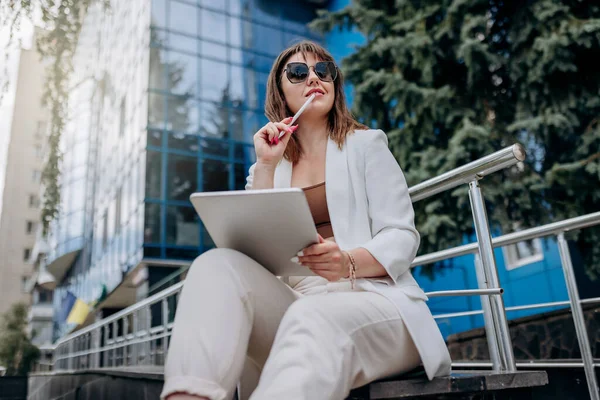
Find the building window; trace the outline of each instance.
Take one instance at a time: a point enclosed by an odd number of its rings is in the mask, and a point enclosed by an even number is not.
[[[166,223],[166,241],[168,245],[185,246],[200,246],[200,232],[198,219],[193,207],[175,206],[168,206],[166,210],[167,214]]]
[[[126,119],[126,100],[125,96],[124,96],[121,101],[119,115],[119,137],[123,137],[125,131]]]
[[[42,145],[40,144],[35,144],[34,147],[35,152],[35,156],[38,158],[42,158],[42,152],[43,154]]]
[[[203,192],[218,191],[225,191],[229,190],[229,176],[230,164],[222,161],[208,159],[204,159],[202,162],[202,169],[204,178],[203,181]]]
[[[144,243],[160,243],[161,231],[161,207],[159,204],[151,203],[145,203],[145,216],[144,221],[145,225],[144,230]]]
[[[26,293],[27,291],[27,289],[28,277],[24,276],[21,276],[21,289],[22,293]]]
[[[122,189],[121,186],[117,191],[116,196],[116,200],[115,221],[115,234],[119,234],[121,229],[121,211],[122,205],[121,207],[122,199]]]
[[[37,170],[34,170],[32,174],[32,181],[35,183],[39,183],[41,179],[41,171]]]
[[[511,270],[517,268],[536,262],[540,261],[544,259],[542,248],[542,243],[540,239],[536,238],[536,239],[525,241],[512,245],[505,246],[503,249],[506,267],[507,270]]]
[[[32,208],[38,208],[40,204],[39,205],[39,200],[38,196],[31,194],[29,196],[29,207]]]
[[[31,253],[31,249],[29,248],[25,248],[23,254],[23,259],[24,261],[28,261],[30,257]]]
[[[37,139],[41,139],[46,133],[47,125],[45,121],[38,121],[37,125],[37,129],[35,133],[35,138]]]
[[[162,153],[148,150],[146,156],[146,170],[145,183],[146,197],[148,198],[161,199],[162,174]]]
[[[171,200],[188,201],[190,195],[197,190],[198,162],[198,158],[179,155],[169,155],[167,169],[168,173],[167,178],[167,198]]]
[[[103,226],[102,231],[102,250],[106,249],[108,242],[108,211],[105,211],[102,221]]]
[[[43,289],[39,289],[38,298],[38,303],[46,304],[49,303],[51,304],[53,300],[53,291]]]
[[[27,234],[31,234],[35,232],[36,224],[35,222],[31,221],[27,221],[26,224],[26,232]]]

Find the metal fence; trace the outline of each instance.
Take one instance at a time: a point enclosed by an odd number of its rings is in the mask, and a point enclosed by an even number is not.
[[[584,368],[591,400],[599,400],[599,391],[594,369],[600,365],[593,360],[591,346],[587,332],[582,308],[582,304],[591,304],[600,303],[600,297],[580,300],[569,249],[565,236],[565,232],[582,229],[600,224],[600,211],[582,216],[553,223],[494,238],[491,243],[492,247],[500,247],[518,243],[522,241],[545,237],[556,237],[559,248],[562,269],[564,274],[569,300],[565,301],[543,303],[506,307],[504,311],[514,311],[561,306],[569,306],[571,309],[579,347],[582,355],[582,362],[533,363],[529,362],[516,363],[516,367],[580,367]],[[453,366],[461,368],[491,367],[495,370],[500,363],[497,346],[500,342],[495,338],[496,330],[490,317],[489,306],[489,297],[481,296],[482,310],[442,314],[433,317],[437,319],[469,316],[483,314],[486,334],[492,363],[453,363]],[[424,265],[468,254],[475,254],[475,266],[477,271],[481,270],[480,264],[481,260],[476,244],[468,244],[454,248],[418,257],[414,260],[414,265]],[[478,279],[480,287],[482,286],[482,277],[478,272]]]
[[[600,212],[492,239],[490,233],[483,196],[479,183],[485,176],[523,161],[526,155],[522,146],[516,144],[497,152],[414,186],[409,189],[412,201],[416,202],[464,184],[469,184],[469,194],[478,242],[417,257],[412,266],[423,265],[467,254],[475,253],[479,289],[453,290],[427,293],[428,297],[447,296],[481,296],[483,310],[441,315],[435,317],[456,317],[478,313],[483,314],[491,359],[491,363],[467,364],[472,367],[477,366],[490,367],[499,372],[512,372],[523,365],[515,363],[498,274],[493,251],[494,247],[503,246],[538,237],[557,235],[563,268],[568,289],[569,302],[559,302],[571,306],[583,359],[581,364],[585,371],[592,400],[598,400],[598,387],[593,370],[594,366],[583,318],[581,306],[583,301],[579,299],[568,248],[563,232],[600,224]],[[183,282],[174,285],[139,302],[132,306],[61,339],[55,344],[54,369],[67,370],[93,369],[107,367],[114,368],[130,366],[163,365],[173,324],[177,301]],[[521,306],[534,308],[539,305]]]

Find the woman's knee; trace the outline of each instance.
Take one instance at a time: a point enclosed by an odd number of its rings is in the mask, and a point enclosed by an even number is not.
[[[207,251],[196,258],[192,263],[188,271],[186,278],[186,282],[194,282],[198,280],[206,281],[208,279],[219,279],[223,278],[230,279],[234,277],[244,280],[242,277],[263,273],[267,271],[255,261],[239,251],[227,248],[216,248]]]
[[[231,249],[227,248],[213,248],[203,253],[197,257],[194,261],[194,263],[199,262],[202,260],[216,260],[227,259],[233,257],[238,257],[243,254],[236,250]]]
[[[229,260],[232,256],[232,253],[238,253],[234,250],[217,248],[218,249],[212,249],[205,252],[198,256],[191,264],[186,274],[185,280],[186,284],[196,281],[198,279],[205,280],[209,277],[219,276],[219,271],[223,272],[223,270],[228,268]]]
[[[292,303],[284,315],[280,325],[280,330],[287,330],[297,328],[302,332],[315,334],[326,331],[328,326],[332,322],[323,311],[322,306],[324,299],[320,296],[316,295],[303,297]],[[312,328],[320,328],[317,330]]]
[[[241,254],[238,251],[226,248],[215,248],[204,252],[197,257],[192,263],[189,270],[188,275],[194,271],[210,269],[211,268],[221,268],[225,265],[229,264],[229,260],[233,257],[239,256]]]

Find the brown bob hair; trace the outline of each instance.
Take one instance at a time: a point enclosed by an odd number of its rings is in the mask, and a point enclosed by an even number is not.
[[[332,55],[323,47],[313,41],[301,41],[287,48],[277,57],[269,74],[266,93],[265,114],[270,121],[280,121],[293,114],[287,105],[280,84],[282,77],[282,72],[289,58],[296,53],[302,53],[305,57],[307,53],[312,53],[319,61],[334,61]],[[328,128],[330,138],[335,141],[341,150],[347,135],[357,129],[368,129],[366,126],[356,121],[348,109],[346,103],[343,82],[343,76],[340,69],[334,82],[334,103],[328,118]],[[300,144],[296,136],[292,135],[283,156],[289,161],[295,164],[299,161],[302,151]]]

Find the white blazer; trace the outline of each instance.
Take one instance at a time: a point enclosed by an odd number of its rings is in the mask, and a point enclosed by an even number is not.
[[[451,361],[449,353],[439,329],[426,303],[427,298],[411,274],[410,266],[417,253],[420,237],[414,225],[414,212],[403,172],[388,147],[387,135],[381,130],[358,130],[348,136],[341,150],[333,140],[329,139],[326,152],[326,196],[331,223],[335,239],[341,249],[348,250],[359,247],[365,248],[381,263],[390,277],[380,278],[357,279],[357,286],[365,290],[379,293],[390,299],[396,306],[403,319],[420,355],[428,378],[450,374]],[[286,188],[291,186],[292,164],[283,158],[275,170],[274,188]],[[252,189],[254,166],[251,166],[245,189]]]

